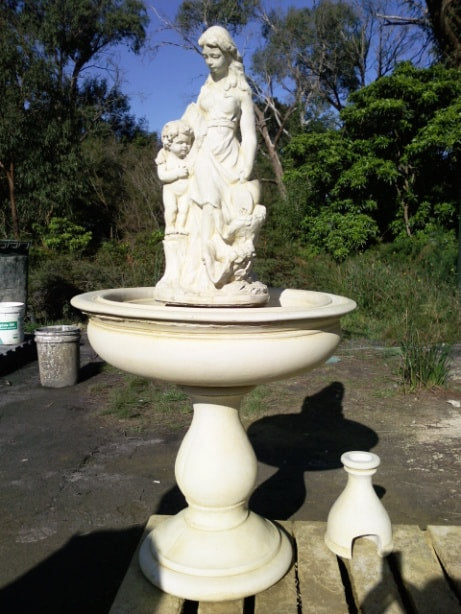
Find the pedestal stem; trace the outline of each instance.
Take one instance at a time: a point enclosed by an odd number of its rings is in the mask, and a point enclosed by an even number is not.
[[[247,503],[256,481],[257,461],[238,414],[243,397],[252,387],[230,389],[210,389],[186,388],[193,400],[194,414],[191,426],[182,443],[176,460],[176,476],[178,484],[188,503],[188,507],[164,522],[148,535],[140,550],[140,566],[149,580],[164,590],[180,597],[201,601],[213,601],[235,599],[257,593],[271,586],[285,574],[292,562],[292,549],[289,539],[276,525],[248,510]]]
[[[257,459],[239,417],[239,410],[243,396],[252,389],[247,388],[234,391],[186,389],[192,399],[194,410],[194,416],[189,430],[181,445],[176,462],[176,476],[177,482],[189,505],[186,515],[187,521],[191,526],[205,530],[230,529],[242,523],[248,515],[247,502],[255,484],[257,471]]]

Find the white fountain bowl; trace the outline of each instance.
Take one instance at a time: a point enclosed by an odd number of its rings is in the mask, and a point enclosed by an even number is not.
[[[264,590],[276,582],[287,572],[292,562],[292,547],[286,534],[276,525],[248,510],[247,503],[256,480],[257,459],[237,414],[244,394],[257,384],[288,377],[313,368],[324,361],[335,350],[340,338],[340,318],[355,308],[353,300],[325,293],[296,290],[270,290],[270,302],[265,307],[193,307],[165,305],[154,300],[154,287],[92,292],[74,297],[71,303],[89,316],[88,334],[91,345],[102,358],[112,365],[141,376],[158,378],[186,387],[194,406],[194,417],[178,453],[175,473],[177,482],[189,505],[176,515],[166,519],[147,536],[140,550],[140,565],[147,578],[163,590],[177,596],[198,601],[212,601],[242,598]]]
[[[311,369],[325,361],[335,349],[340,339],[340,318],[356,308],[355,302],[347,298],[326,293],[288,289],[270,289],[270,302],[264,307],[236,308],[169,306],[154,300],[154,287],[141,288],[109,289],[81,294],[71,300],[72,305],[89,315],[88,336],[93,349],[109,364],[140,376],[156,378],[186,386],[226,387],[251,386],[274,380],[286,378]]]

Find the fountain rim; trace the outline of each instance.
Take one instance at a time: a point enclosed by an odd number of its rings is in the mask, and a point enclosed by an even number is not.
[[[154,287],[137,287],[135,288],[116,288],[93,291],[74,296],[70,301],[73,306],[88,315],[115,318],[193,323],[222,324],[259,324],[284,321],[312,320],[320,318],[339,318],[354,310],[358,305],[351,299],[330,293],[307,290],[279,288],[269,288],[270,302],[264,306],[244,307],[220,307],[215,306],[209,307],[166,305],[154,299]]]

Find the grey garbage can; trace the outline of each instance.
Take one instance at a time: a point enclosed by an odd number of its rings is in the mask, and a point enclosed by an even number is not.
[[[27,304],[28,257],[30,242],[25,242],[9,240],[0,240],[0,302],[19,302]]]
[[[80,330],[78,326],[70,325],[55,325],[36,329],[35,336],[41,385],[45,387],[58,388],[75,385],[78,380],[80,364]]]

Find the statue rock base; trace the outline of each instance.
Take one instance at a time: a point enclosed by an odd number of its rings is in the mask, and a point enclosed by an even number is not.
[[[220,289],[206,290],[200,293],[189,292],[180,288],[173,288],[167,285],[160,283],[155,287],[154,294],[154,299],[166,305],[209,307],[239,307],[243,306],[248,307],[265,305],[269,299],[268,288],[259,282],[251,282],[243,281],[241,282],[233,282]]]

